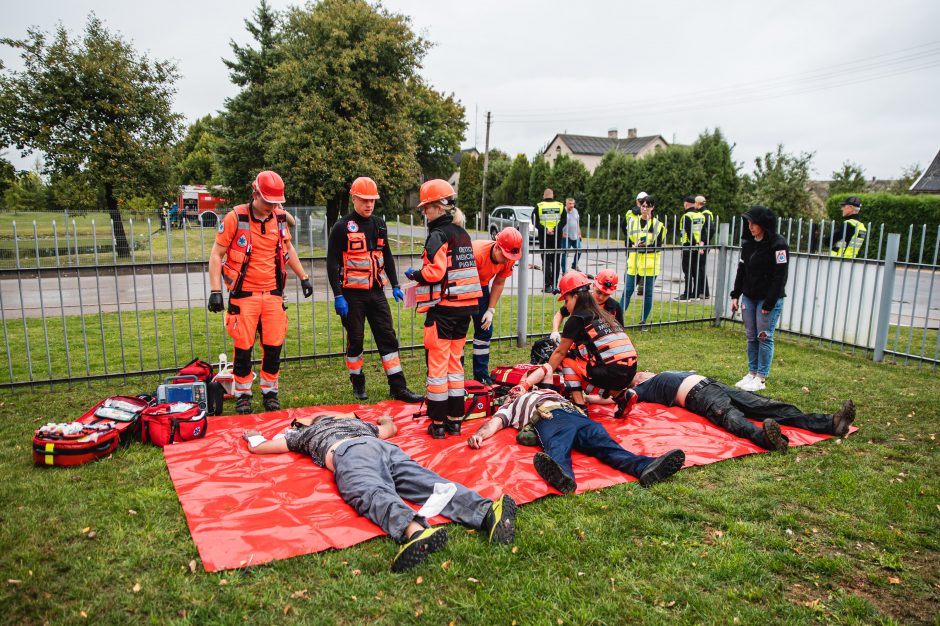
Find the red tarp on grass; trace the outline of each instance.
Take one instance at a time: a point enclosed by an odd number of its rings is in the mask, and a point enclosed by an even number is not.
[[[516,429],[503,429],[476,451],[466,446],[466,440],[483,421],[466,422],[463,436],[434,441],[425,432],[427,420],[412,421],[411,416],[418,406],[388,400],[374,405],[321,406],[256,415],[212,417],[207,438],[165,447],[167,465],[205,569],[209,571],[242,567],[333,548],[345,548],[383,534],[382,530],[358,514],[339,497],[331,472],[316,466],[310,458],[300,454],[252,455],[241,437],[243,430],[257,427],[268,439],[284,429],[295,417],[353,411],[365,420],[374,421],[382,414],[392,414],[401,430],[391,441],[423,465],[492,499],[509,492],[520,505],[557,492],[546,484],[533,469],[532,456],[539,449],[515,444]],[[746,440],[740,439],[682,408],[640,403],[625,422],[609,418],[612,407],[594,406],[591,412],[625,448],[636,453],[654,456],[676,447],[685,450],[687,467],[765,451]],[[636,480],[576,451],[573,457],[578,493]],[[809,445],[830,437],[798,429],[783,427],[791,446]],[[432,523],[448,521],[439,515]]]

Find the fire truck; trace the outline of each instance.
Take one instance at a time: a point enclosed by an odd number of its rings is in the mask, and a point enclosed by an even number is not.
[[[213,227],[217,225],[222,214],[221,207],[228,205],[228,200],[213,194],[211,190],[205,185],[182,185],[180,189],[178,204],[181,218],[208,227]]]

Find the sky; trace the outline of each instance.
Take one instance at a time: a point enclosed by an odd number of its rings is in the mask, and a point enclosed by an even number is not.
[[[860,164],[869,178],[896,178],[904,167],[917,163],[926,168],[940,148],[940,2],[929,0],[870,1],[866,0],[736,2],[556,0],[471,1],[386,0],[385,9],[409,16],[416,33],[434,43],[420,73],[438,90],[455,95],[465,105],[469,124],[464,146],[484,147],[486,111],[493,112],[490,145],[511,154],[536,155],[558,132],[602,136],[615,127],[622,138],[634,127],[640,136],[660,134],[669,142],[690,143],[704,130],[718,127],[734,146],[733,157],[749,172],[755,158],[783,144],[788,152],[813,152],[814,179],[826,179],[847,160]],[[231,58],[230,39],[242,44],[250,41],[243,22],[257,6],[256,0],[131,2],[110,0],[33,0],[6,4],[0,37],[22,38],[30,25],[51,32],[60,22],[73,33],[81,32],[90,11],[152,58],[176,60],[180,72],[174,108],[190,121],[222,109],[225,98],[236,93],[221,58]],[[0,58],[7,67],[19,66],[15,50],[0,45]],[[33,164],[12,149],[6,156],[23,169]],[[269,0],[277,11],[302,3]]]

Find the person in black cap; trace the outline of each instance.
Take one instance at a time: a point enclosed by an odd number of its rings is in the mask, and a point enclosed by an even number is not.
[[[682,301],[690,300],[698,297],[699,281],[700,256],[705,254],[705,242],[702,236],[706,221],[706,216],[696,208],[695,196],[689,195],[683,199],[684,213],[680,222],[680,244],[683,248],[681,261],[684,278],[683,283],[683,291],[676,299]]]
[[[841,229],[834,230],[833,241],[830,253],[831,256],[843,258],[855,258],[859,256],[867,235],[867,228],[865,224],[856,218],[862,205],[860,199],[855,196],[849,196],[842,202],[841,209],[844,221]]]

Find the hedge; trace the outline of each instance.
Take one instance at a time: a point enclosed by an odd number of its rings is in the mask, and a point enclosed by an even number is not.
[[[844,199],[852,195],[858,196],[862,203],[862,209],[858,218],[871,226],[869,256],[876,256],[877,234],[883,223],[885,233],[899,233],[901,237],[899,259],[917,261],[921,252],[921,235],[926,224],[927,230],[924,242],[923,261],[928,264],[934,262],[934,253],[940,221],[940,195],[905,195],[885,193],[850,194],[849,193],[830,195],[826,204],[828,218],[838,221],[842,220],[841,206]],[[910,257],[907,256],[908,236],[912,224],[914,228],[910,244]]]

